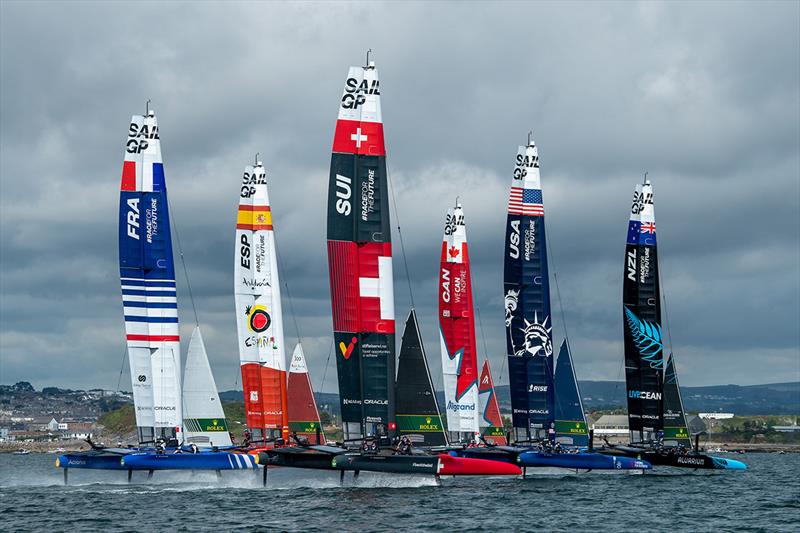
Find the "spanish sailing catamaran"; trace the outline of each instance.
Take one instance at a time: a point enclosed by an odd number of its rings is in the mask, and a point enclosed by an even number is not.
[[[246,166],[242,178],[236,228],[236,248],[234,254],[234,287],[239,351],[244,397],[246,422],[250,435],[248,444],[267,445],[278,439],[288,440],[287,379],[279,277],[266,173],[263,165],[256,156],[255,166]]]
[[[641,457],[655,465],[710,469],[745,469],[746,465],[739,461],[708,456],[699,452],[696,437],[694,449],[686,448],[687,432],[674,364],[671,357],[667,366],[667,375],[665,380],[661,312],[661,294],[657,252],[657,244],[652,183],[645,179],[644,183],[636,186],[629,219],[623,276],[623,320],[624,348],[630,446],[615,445],[604,448],[603,453]],[[665,428],[665,408],[671,412],[667,418],[671,425]]]

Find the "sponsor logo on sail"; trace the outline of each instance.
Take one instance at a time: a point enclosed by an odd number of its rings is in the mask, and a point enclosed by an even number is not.
[[[379,84],[379,80],[374,80],[370,81],[364,78],[361,82],[354,78],[347,78],[345,85],[345,93],[342,98],[341,107],[347,109],[356,109],[366,102],[366,95],[380,96]]]
[[[549,386],[545,385],[536,385],[530,384],[528,390],[528,392],[547,392]]]
[[[462,404],[462,403],[453,402],[452,400],[448,400],[447,409],[451,411],[457,412],[462,411],[475,411],[476,407],[475,403],[466,403]]]
[[[343,356],[345,360],[349,359],[358,341],[357,337],[353,336],[349,344],[345,346],[344,342],[340,342],[338,347]]]
[[[131,123],[129,126],[128,140],[126,144],[126,151],[129,153],[140,153],[147,149],[150,145],[149,140],[159,140],[158,125],[152,125],[144,124],[140,127],[137,123]]]
[[[368,219],[368,215],[374,211],[374,205],[375,201],[374,197],[375,191],[374,189],[375,185],[375,173],[374,169],[369,169],[368,172],[367,179],[362,183],[361,200],[362,211],[361,216],[362,221],[366,222]]]
[[[533,155],[521,154],[517,154],[515,167],[513,177],[517,180],[524,178],[527,174],[529,169],[535,168],[539,168],[539,159],[538,155],[535,151]]]
[[[662,400],[662,395],[660,392],[644,391],[630,390],[628,392],[629,398],[635,399],[658,400]]]
[[[254,390],[251,390],[249,394],[249,398],[250,402],[258,402],[259,400],[259,396],[258,391]]]
[[[248,318],[248,328],[255,333],[261,333],[267,330],[271,324],[271,318],[265,306],[260,304],[249,306],[246,307],[245,314]]]

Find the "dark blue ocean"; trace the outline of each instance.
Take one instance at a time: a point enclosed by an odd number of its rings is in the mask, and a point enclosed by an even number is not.
[[[111,472],[70,470],[70,486],[63,486],[62,471],[54,468],[55,455],[35,454],[24,456],[0,455],[0,531],[216,531],[516,531],[800,531],[800,454],[750,454],[734,456],[750,464],[747,472],[660,470],[645,474],[607,473],[534,475],[525,480],[514,478],[473,478],[443,479],[439,486],[430,478],[362,474],[355,487],[350,474],[341,488],[337,474],[289,469],[270,469],[269,488],[261,487],[260,473],[235,471],[223,473],[221,481],[212,473],[157,473],[149,482],[145,473],[137,473],[128,485],[125,472]]]

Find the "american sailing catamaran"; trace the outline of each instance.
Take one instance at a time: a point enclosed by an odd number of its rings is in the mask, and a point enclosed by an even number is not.
[[[623,325],[630,446],[610,445],[601,451],[605,453],[641,457],[655,465],[710,469],[745,469],[746,465],[739,461],[709,456],[698,452],[699,436],[696,436],[694,449],[687,448],[685,444],[688,437],[674,364],[671,355],[667,367],[667,376],[664,375],[664,357],[661,314],[661,294],[657,255],[657,243],[652,184],[645,178],[644,183],[636,186],[628,225],[623,284]],[[665,408],[671,412],[667,418],[671,425],[665,428]]]
[[[612,459],[595,453],[588,453],[575,448],[566,451],[555,439],[556,426],[555,407],[558,391],[554,390],[552,327],[543,201],[539,171],[538,150],[529,137],[527,146],[520,146],[517,153],[509,198],[504,257],[504,282],[505,318],[514,446],[490,446],[484,449],[468,449],[463,452],[466,456],[489,457],[498,460],[515,462],[523,467],[554,467],[574,469],[650,469],[649,463],[624,457]]]

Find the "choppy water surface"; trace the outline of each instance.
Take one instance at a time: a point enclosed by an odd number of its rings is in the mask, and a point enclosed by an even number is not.
[[[533,476],[528,479],[492,478],[443,479],[438,487],[432,478],[362,474],[356,487],[349,473],[343,488],[336,473],[271,468],[269,488],[261,487],[260,472],[224,472],[221,481],[212,473],[158,473],[149,481],[144,473],[135,473],[133,483],[127,484],[125,472],[70,470],[70,486],[63,486],[62,471],[54,467],[55,455],[0,456],[0,530],[9,531],[307,531],[462,531],[466,530],[519,531],[800,531],[800,455],[751,454],[738,456],[751,466],[747,472],[700,472],[671,470],[639,475],[616,472]]]

